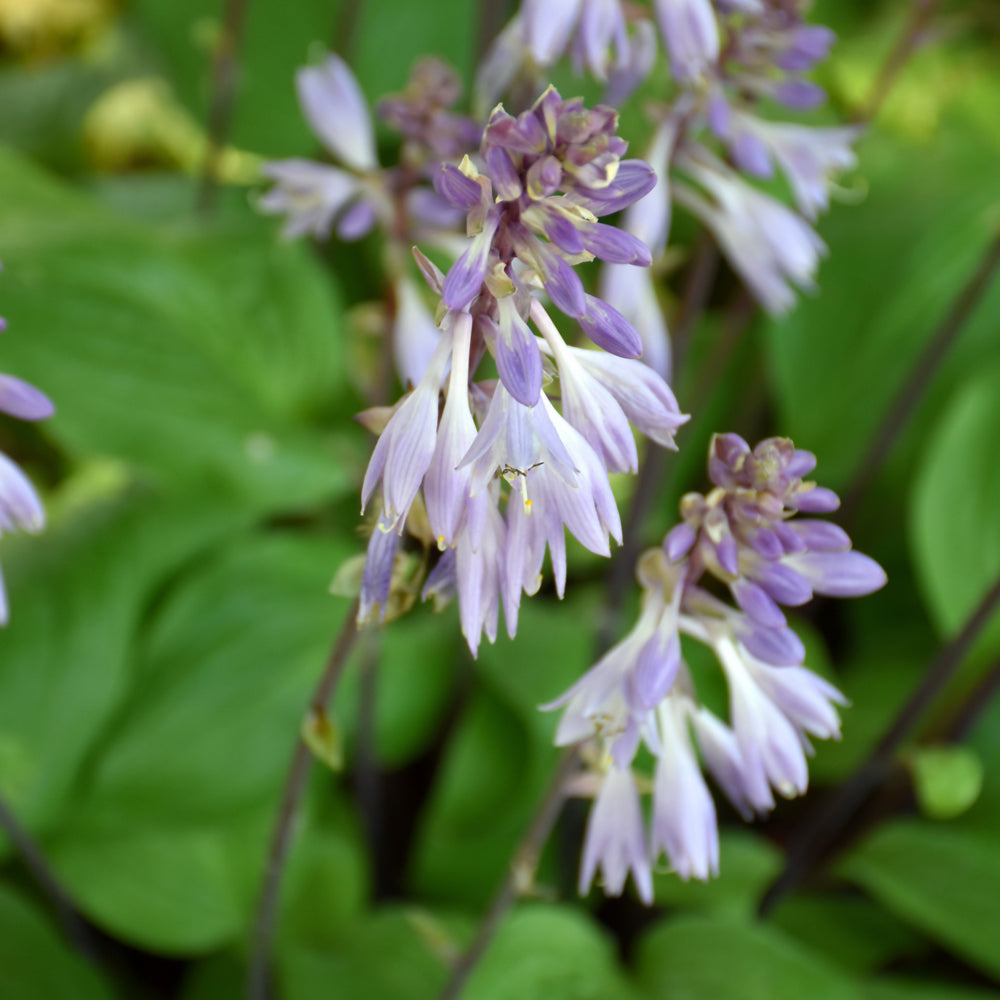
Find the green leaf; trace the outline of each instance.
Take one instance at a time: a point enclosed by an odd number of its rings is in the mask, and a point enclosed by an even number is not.
[[[923,821],[900,821],[879,829],[839,864],[841,875],[862,887],[891,912],[988,975],[1000,980],[1000,953],[996,946],[996,929],[1000,922],[1000,858],[996,850],[996,835],[975,833]]]
[[[49,923],[36,908],[10,887],[0,884],[0,995],[8,1000],[110,1000],[112,994],[91,965],[69,949]]]
[[[5,367],[43,387],[56,403],[57,413],[42,429],[73,456],[112,455],[129,461],[163,483],[191,482],[240,495],[261,509],[294,509],[350,490],[361,472],[361,434],[352,434],[356,455],[337,437],[305,423],[304,416],[344,392],[338,343],[341,309],[303,248],[274,247],[267,227],[253,227],[233,265],[206,262],[213,255],[225,257],[237,234],[170,246],[159,233],[127,223],[13,157],[0,157],[0,201],[29,206],[0,212],[0,253],[9,263],[3,277],[4,313],[16,333],[5,340]]]
[[[838,489],[847,482],[912,366],[959,291],[975,269],[995,229],[990,213],[996,199],[991,166],[997,156],[984,137],[969,129],[952,129],[917,147],[877,132],[864,139],[858,148],[864,176],[858,183],[868,194],[859,205],[836,207],[819,227],[831,251],[818,276],[818,294],[804,297],[789,316],[769,327],[770,360],[782,431],[818,455],[820,480]],[[884,481],[909,479],[911,461],[920,455],[948,394],[998,352],[992,317],[1000,306],[1000,283],[995,283],[963,329],[959,343],[951,350],[888,466]],[[920,171],[910,168],[915,159],[921,163]]]
[[[538,904],[520,906],[502,923],[488,949],[469,979],[462,996],[470,1000],[523,1000],[527,997],[557,997],[561,1000],[626,1000],[635,994],[619,966],[614,942],[587,914],[568,907]]]
[[[872,901],[858,895],[796,893],[783,899],[771,916],[772,922],[790,937],[836,961],[839,965],[853,973],[869,973],[902,956],[918,955],[928,947],[927,942]]]
[[[315,149],[316,140],[311,136],[297,103],[293,72],[309,59],[311,50],[330,37],[335,17],[329,0],[302,0],[291,5],[255,4],[248,6],[240,51],[238,85],[231,134],[231,143],[273,157],[307,154]],[[166,5],[156,0],[136,0],[133,13],[148,45],[160,55],[158,60],[177,88],[178,96],[201,122],[207,121],[213,51],[222,31],[223,8],[210,0],[174,0]]]
[[[763,893],[781,870],[782,857],[779,851],[761,836],[747,830],[721,830],[720,841],[720,876],[705,883],[696,880],[684,881],[672,873],[656,874],[654,878],[655,897],[658,904],[734,917],[749,917],[754,913]]]
[[[772,927],[717,919],[680,917],[662,922],[642,937],[638,946],[637,971],[641,987],[650,1000],[788,1000],[852,1000],[859,996],[857,986],[833,965]]]
[[[275,533],[245,536],[181,579],[160,608],[139,651],[139,682],[93,767],[87,809],[126,822],[140,816],[144,824],[202,821],[267,801],[281,782],[313,686],[325,662],[344,615],[344,602],[330,597],[325,588],[344,551],[338,544],[303,536]]]
[[[431,1000],[439,994],[448,976],[445,957],[437,953],[411,912],[401,908],[388,908],[347,928],[335,948],[314,949],[288,945],[278,956],[278,977],[282,1000],[309,1000],[326,995],[335,985],[338,995],[375,1000]]]
[[[365,636],[361,642],[369,643],[375,671],[374,746],[379,763],[391,769],[406,763],[427,747],[439,733],[450,703],[455,696],[456,663],[468,656],[460,633],[454,605],[442,614],[433,613],[428,606],[417,606],[404,616],[391,622],[374,634]],[[361,678],[363,669],[372,669],[358,662],[357,667],[348,670],[339,686],[335,701],[336,711],[347,747],[356,741],[361,708]],[[360,652],[356,658],[363,661],[366,653]]]
[[[983,782],[983,764],[975,752],[967,747],[957,746],[916,748],[912,754],[914,789],[919,807],[924,814],[933,819],[951,819],[964,813],[974,804],[980,793]]]
[[[1000,490],[1000,465],[983,458],[991,454],[1000,435],[1000,364],[995,364],[964,384],[954,398],[929,444],[915,487],[910,532],[920,580],[932,615],[942,633],[949,636],[958,632],[1000,576],[1000,524],[993,499]],[[996,615],[977,647],[984,656],[1000,647],[1000,615]]]
[[[181,956],[202,954],[228,943],[241,933],[249,909],[231,860],[237,845],[262,857],[266,851],[267,817],[263,814],[222,827],[182,827],[176,824],[154,826],[142,831],[117,832],[114,826],[86,830],[68,830],[48,846],[49,859],[58,877],[68,888],[76,905],[91,921],[121,940],[154,952]]]
[[[418,889],[453,900],[482,905],[504,873],[512,852],[525,827],[545,779],[544,764],[532,756],[523,725],[509,707],[490,692],[482,691],[472,696],[452,734],[420,829],[415,853],[413,877]],[[557,765],[557,752],[552,750],[547,764],[550,771]]]
[[[864,1000],[996,1000],[997,992],[958,986],[954,982],[938,981],[931,981],[923,977],[881,977],[865,984],[864,990]]]
[[[430,17],[428,8],[405,0],[383,0],[376,4],[363,4],[358,16],[356,52],[352,63],[361,87],[373,102],[389,93],[402,90],[414,62],[422,56],[435,55],[451,63],[466,80],[470,79],[475,62],[478,7],[463,0],[438,0]],[[449,26],[446,32],[441,31],[442,24]]]
[[[7,565],[13,617],[3,636],[4,661],[0,676],[0,788],[24,824],[35,830],[49,826],[70,807],[69,794],[83,760],[126,695],[133,678],[132,637],[140,617],[167,576],[212,543],[239,529],[247,518],[217,497],[171,499],[137,495],[99,506],[91,504],[87,511],[39,538],[12,539],[17,545]]]

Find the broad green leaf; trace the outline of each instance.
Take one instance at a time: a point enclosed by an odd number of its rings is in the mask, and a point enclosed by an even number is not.
[[[316,251],[305,242],[276,242],[271,225],[254,224],[240,223],[212,233],[187,235],[178,245],[181,256],[211,282],[229,306],[243,333],[234,338],[232,329],[224,327],[210,331],[220,342],[220,354],[270,411],[298,421],[316,414],[336,412],[340,420],[353,415],[362,403],[348,392],[345,363],[343,308],[333,276],[321,267]]]
[[[0,885],[0,995],[9,1000],[111,1000],[112,992],[89,963],[70,949],[43,915],[17,891],[6,885]]]
[[[968,129],[941,130],[933,142],[915,146],[876,133],[859,143],[860,177],[856,184],[868,194],[858,206],[837,206],[819,227],[831,251],[818,276],[818,294],[804,297],[789,316],[770,325],[770,361],[783,431],[819,456],[821,480],[837,489],[847,482],[908,373],[957,294],[974,271],[995,229],[991,213],[997,197],[990,166],[996,155],[983,138]],[[1000,283],[995,283],[963,329],[958,345],[952,349],[889,465],[889,470],[910,475],[907,465],[922,450],[948,392],[998,353],[992,319],[1000,305]],[[917,160],[920,170],[909,168]]]
[[[996,1000],[997,995],[996,991],[956,985],[954,982],[929,980],[924,977],[880,977],[865,984],[863,996],[865,1000]]]
[[[474,906],[482,906],[505,873],[510,857],[530,818],[549,775],[558,763],[558,753],[554,748],[543,754],[534,751],[527,730],[512,709],[492,692],[484,690],[472,695],[450,737],[436,782],[421,823],[413,863],[413,879],[418,890]]]
[[[312,689],[343,619],[345,602],[330,597],[326,590],[331,572],[344,555],[341,546],[312,538],[277,533],[245,536],[179,581],[163,603],[139,652],[138,683],[94,763],[87,808],[126,821],[140,815],[145,824],[222,816],[271,798],[283,777]]]
[[[347,928],[335,948],[312,949],[300,945],[286,947],[277,955],[278,978],[282,1000],[310,1000],[327,994],[333,989],[345,997],[362,997],[366,1000],[431,1000],[439,994],[447,979],[446,956],[436,951],[432,943],[420,929],[419,911],[408,911],[403,908],[388,908]]]
[[[373,102],[389,93],[402,90],[414,62],[422,56],[435,55],[450,62],[467,81],[470,77],[475,62],[478,7],[463,0],[439,0],[432,9],[404,0],[380,0],[379,4],[364,4],[359,11],[353,66],[362,88]],[[441,28],[445,23],[449,28],[443,34]]]
[[[1000,361],[967,382],[955,396],[930,442],[915,486],[910,533],[920,579],[931,614],[943,635],[956,634],[1000,576],[1000,525],[994,501],[1000,489],[1000,467],[988,459],[1000,434]],[[1000,641],[1000,615],[996,615],[977,648],[996,650]]]
[[[317,146],[299,110],[295,92],[294,73],[315,51],[331,44],[336,10],[329,0],[302,0],[293,4],[249,4],[240,49],[236,97],[230,140],[237,146],[277,158],[310,153]],[[174,0],[166,4],[153,0],[139,0],[133,5],[136,21],[147,45],[157,53],[159,68],[172,80],[182,101],[202,123],[207,121],[213,53],[221,35],[224,9],[212,0]]]
[[[655,895],[658,904],[734,917],[752,916],[765,890],[781,869],[781,853],[762,837],[748,830],[722,830],[720,838],[720,876],[705,883],[696,880],[684,881],[671,872],[656,875],[654,879]]]
[[[138,494],[95,506],[38,538],[16,538],[15,558],[6,564],[13,616],[3,635],[3,665],[0,671],[0,789],[24,823],[33,829],[48,826],[70,807],[69,793],[82,761],[126,695],[133,678],[132,645],[134,629],[166,577],[205,548],[240,528],[247,516],[214,496],[170,499]]]
[[[983,763],[974,751],[963,746],[918,747],[913,751],[911,763],[916,797],[922,813],[933,819],[951,819],[967,811],[979,796],[983,782]]]
[[[917,955],[929,947],[927,942],[890,914],[870,900],[859,896],[840,893],[814,894],[795,893],[784,898],[771,915],[770,920],[790,937],[835,961],[844,968],[859,974],[870,973],[899,957]]]
[[[637,971],[643,995],[653,1000],[780,1000],[856,1000],[860,994],[855,983],[822,957],[789,938],[774,927],[715,919],[680,917],[663,921],[642,937],[638,946]]]
[[[1000,856],[997,851],[995,834],[980,834],[926,821],[903,820],[881,828],[843,859],[838,870],[843,876],[862,887],[891,912],[988,975],[1000,980],[1000,951],[996,946],[996,929],[1000,922]]]
[[[488,949],[469,979],[463,995],[468,1000],[522,1000],[527,997],[557,997],[561,1000],[628,1000],[635,995],[619,964],[614,942],[585,912],[567,907],[529,903],[514,910],[501,925]]]
[[[371,644],[367,650],[359,649],[337,692],[335,703],[348,751],[357,738],[361,707],[362,666],[370,656],[374,671],[374,748],[380,765],[391,769],[404,764],[426,748],[441,732],[450,703],[457,696],[458,664],[470,656],[461,637],[454,605],[439,615],[426,606],[416,606],[406,615],[393,621],[361,641]]]
[[[49,844],[49,857],[55,871],[84,915],[104,930],[136,946],[163,954],[184,955],[203,954],[228,942],[241,933],[247,912],[232,867],[232,854],[237,837],[252,844],[263,857],[267,827],[263,815],[225,827],[152,826],[141,832],[117,832],[111,827],[76,836],[71,829]]]

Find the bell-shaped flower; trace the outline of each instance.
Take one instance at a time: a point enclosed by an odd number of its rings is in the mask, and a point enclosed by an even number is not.
[[[684,696],[670,696],[663,701],[657,712],[661,745],[657,757],[654,788],[651,834],[651,852],[654,858],[662,851],[666,853],[674,870],[684,881],[693,878],[705,880],[719,872],[719,844],[716,811],[693,748],[688,729],[688,715],[694,705]]]
[[[600,791],[590,812],[584,844],[578,890],[585,894],[599,869],[602,874],[602,886],[606,895],[621,896],[628,874],[631,870],[640,899],[648,905],[653,901],[652,876],[638,792],[631,770],[611,766],[604,776]]]

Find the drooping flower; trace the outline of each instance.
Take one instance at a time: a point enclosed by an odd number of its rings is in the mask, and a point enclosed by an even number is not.
[[[792,520],[798,511],[834,509],[837,497],[806,479],[816,460],[786,439],[770,438],[752,448],[736,435],[716,435],[710,447],[708,469],[714,488],[708,496],[689,494],[681,502],[683,521],[667,535],[662,546],[642,554],[636,570],[644,594],[640,616],[633,630],[562,696],[541,708],[563,710],[555,738],[557,745],[596,744],[595,759],[611,762],[600,774],[600,790],[588,830],[580,890],[587,888],[599,861],[605,868],[604,892],[619,895],[630,869],[645,901],[645,874],[663,852],[679,877],[705,879],[719,872],[719,850],[715,808],[698,759],[745,819],[774,808],[774,792],[787,798],[806,792],[811,739],[840,738],[837,707],[847,702],[835,687],[803,666],[804,650],[778,605],[803,603],[815,593],[854,596],[870,593],[885,584],[885,574],[873,560],[850,549],[850,539],[835,525],[811,519]],[[723,720],[699,703],[696,685],[682,655],[681,634],[703,644],[714,654],[729,689],[729,719]],[[643,839],[635,780],[627,780],[642,744],[655,759],[652,817],[646,858],[637,853]],[[706,591],[702,578],[708,575],[729,586],[737,608]],[[614,829],[606,796],[620,800],[620,828]],[[605,792],[610,775],[614,792]]]
[[[445,275],[419,253],[417,261],[431,290],[440,296],[441,335],[428,368],[382,430],[365,479],[363,499],[366,504],[380,483],[384,524],[401,532],[410,506],[421,489],[433,539],[444,553],[429,594],[457,593],[464,634],[474,652],[483,629],[491,640],[501,602],[509,634],[515,634],[521,595],[537,591],[546,551],[551,559],[557,591],[562,595],[566,574],[565,531],[597,555],[610,555],[610,540],[621,541],[621,522],[608,479],[609,472],[634,470],[638,458],[631,424],[667,448],[685,419],[663,378],[634,358],[642,350],[638,332],[618,311],[585,290],[574,267],[596,257],[639,268],[649,264],[649,252],[638,238],[598,221],[643,197],[655,180],[643,162],[624,160],[625,144],[615,133],[617,116],[608,108],[586,109],[580,100],[565,101],[550,87],[529,110],[516,117],[495,108],[485,130],[478,163],[443,164],[434,178],[439,196],[466,215],[467,242]],[[542,300],[543,293],[602,350],[569,347]],[[476,380],[477,366],[488,355],[500,377]],[[552,372],[559,378],[560,409],[545,394]],[[450,363],[443,409],[438,399]]]

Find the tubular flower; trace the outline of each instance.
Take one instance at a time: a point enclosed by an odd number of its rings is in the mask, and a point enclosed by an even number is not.
[[[774,793],[791,798],[807,791],[810,739],[840,738],[837,706],[846,703],[838,689],[803,666],[804,651],[779,606],[804,604],[815,594],[861,596],[883,587],[886,575],[874,560],[852,550],[848,536],[832,523],[794,515],[835,510],[837,497],[804,477],[815,467],[815,458],[786,439],[770,438],[752,448],[737,435],[716,435],[710,447],[708,469],[714,488],[708,495],[688,494],[681,500],[682,521],[667,534],[662,546],[641,555],[636,573],[644,592],[640,617],[633,630],[561,697],[541,708],[563,710],[555,738],[558,746],[590,741],[597,750],[599,792],[586,837],[580,891],[585,891],[599,867],[604,873],[604,892],[619,895],[630,869],[642,899],[649,903],[651,871],[662,853],[680,877],[706,879],[719,871],[716,812],[695,747],[709,773],[745,819],[774,808]],[[695,683],[681,653],[680,635],[686,635],[712,650],[729,690],[729,719],[723,720],[699,703]],[[637,852],[646,839],[627,791],[641,786],[628,778],[641,743],[655,759],[651,824],[645,854]],[[735,605],[719,600],[699,584],[706,575],[729,587]],[[604,799],[624,800],[616,829]]]
[[[634,471],[638,458],[631,424],[663,446],[674,447],[674,433],[686,420],[664,380],[637,359],[642,343],[633,325],[608,303],[586,292],[574,267],[596,257],[638,267],[649,265],[649,251],[640,239],[598,220],[640,199],[655,183],[651,169],[640,161],[623,160],[627,145],[615,135],[617,116],[609,108],[586,109],[580,100],[564,100],[550,87],[531,109],[516,117],[495,108],[483,135],[478,167],[467,157],[460,166],[443,164],[434,179],[439,196],[466,215],[467,242],[445,275],[418,252],[417,259],[428,285],[439,297],[440,338],[422,377],[388,421],[376,445],[362,491],[365,505],[381,485],[380,527],[401,533],[409,507],[421,490],[432,537],[443,554],[428,583],[428,595],[457,594],[464,633],[474,653],[483,630],[493,639],[497,610],[502,603],[508,634],[515,634],[521,594],[537,591],[546,550],[550,555],[558,592],[562,594],[566,572],[565,530],[593,552],[608,556],[610,539],[621,541],[621,522],[608,480],[609,472]],[[381,541],[370,549],[372,587],[362,598],[366,614],[385,601],[387,545]],[[568,345],[541,298],[543,293],[601,349],[585,350]],[[475,377],[486,355],[494,360],[499,379]],[[554,375],[560,382],[559,410],[545,392]],[[420,331],[422,357],[433,342]]]

